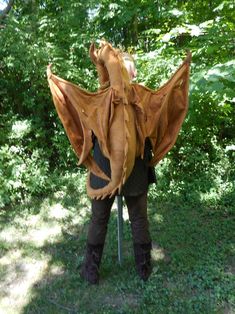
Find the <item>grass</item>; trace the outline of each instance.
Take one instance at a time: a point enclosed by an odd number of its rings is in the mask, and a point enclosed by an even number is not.
[[[0,243],[0,313],[44,313],[48,314],[71,313],[170,313],[188,314],[193,313],[223,314],[234,313],[235,293],[234,278],[235,266],[233,237],[235,228],[233,202],[218,200],[210,203],[193,190],[184,191],[165,199],[153,189],[149,192],[149,214],[150,228],[154,248],[152,252],[153,262],[153,272],[148,282],[144,283],[137,276],[134,265],[130,227],[125,210],[123,250],[124,256],[123,264],[119,265],[117,258],[117,247],[116,206],[112,210],[100,272],[101,277],[99,286],[92,286],[80,279],[79,272],[83,257],[90,214],[89,202],[84,191],[84,185],[74,176],[60,183],[54,192],[46,197],[36,198],[14,207],[4,209],[0,213],[1,222]]]

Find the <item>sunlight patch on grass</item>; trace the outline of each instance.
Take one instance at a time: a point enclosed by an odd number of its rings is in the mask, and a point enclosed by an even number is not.
[[[45,243],[46,241],[50,240],[50,241],[54,240],[60,236],[61,234],[61,228],[62,227],[57,224],[51,225],[53,224],[45,224],[44,226],[40,225],[33,226],[32,225],[30,229],[25,228],[25,231],[23,227],[21,230],[16,227],[12,226],[7,228],[1,232],[0,236],[0,240],[10,243],[17,243],[22,242],[27,243],[31,243],[36,247],[42,247]]]
[[[82,223],[90,210],[90,202],[88,206],[88,198],[80,198],[76,201],[70,202],[69,200],[68,205],[64,205],[64,199],[61,197],[64,195],[62,190],[57,193],[53,193],[58,197],[56,199],[52,198],[47,198],[42,201],[40,212],[41,220],[43,220],[43,223],[51,221],[52,222],[56,221],[60,223],[67,219],[71,219],[72,224]]]
[[[22,308],[29,302],[32,296],[31,289],[35,284],[43,278],[48,265],[48,258],[44,257],[44,260],[35,260],[29,257],[22,257],[22,250],[11,250],[5,256],[0,259],[0,267],[5,269],[0,284],[0,309],[3,311],[0,313],[20,313]]]
[[[124,237],[123,246],[124,260],[123,265],[119,268],[117,261],[116,243],[117,239],[117,202],[113,203],[109,232],[101,267],[101,277],[99,287],[92,287],[80,279],[78,271],[84,258],[83,249],[85,243],[89,217],[91,213],[90,200],[76,192],[70,194],[67,189],[65,193],[60,192],[15,208],[15,214],[3,215],[3,222],[1,226],[0,241],[2,258],[0,262],[0,314],[25,313],[96,313],[98,308],[105,313],[114,313],[118,312],[127,313],[155,313],[157,308],[161,313],[167,313],[174,309],[178,313],[215,313],[215,308],[224,313],[232,310],[233,298],[231,278],[234,274],[233,250],[230,244],[232,225],[230,217],[226,214],[208,215],[208,208],[203,206],[204,212],[190,209],[191,204],[184,207],[179,211],[174,210],[175,201],[163,203],[154,202],[149,211],[149,218],[152,231],[153,249],[151,253],[153,262],[153,272],[148,282],[142,284],[135,271],[133,251],[128,223],[124,223]],[[123,221],[129,220],[127,207],[124,201],[123,212]],[[204,261],[204,256],[209,246],[211,250]],[[226,263],[225,272],[222,266]],[[205,233],[208,237],[205,242]],[[159,204],[157,209],[154,204]],[[198,205],[202,206],[198,200]],[[91,301],[91,292],[93,296]]]
[[[68,215],[69,217],[69,211],[60,204],[61,203],[57,203],[55,204],[49,208],[49,212],[48,214],[50,218],[52,218],[59,219],[59,220],[67,217]]]
[[[16,216],[7,224],[5,224],[0,233],[0,240],[5,248],[10,248],[7,252],[6,249],[2,251],[4,254],[0,260],[0,313],[21,313],[22,309],[29,303],[34,296],[34,290],[35,284],[44,282],[44,279],[50,275],[55,276],[62,275],[64,271],[63,268],[57,265],[50,265],[51,256],[40,251],[42,247],[50,243],[56,243],[61,240],[63,224],[63,220],[73,213],[58,203],[51,205],[51,200],[48,199],[43,201],[40,206],[40,211],[36,214],[27,214],[32,211],[31,206],[24,208],[20,215]],[[85,214],[82,210],[78,215],[74,215],[72,222],[82,219]]]
[[[153,218],[156,222],[161,223],[165,222],[164,221],[163,215],[159,214],[154,214]]]
[[[60,241],[62,234],[62,229],[67,225],[64,223],[64,219],[71,218],[69,225],[73,225],[82,224],[87,213],[87,209],[81,208],[76,215],[69,210],[65,208],[59,203],[57,203],[51,206],[45,207],[45,203],[42,204],[41,210],[38,214],[34,215],[28,215],[28,217],[22,216],[15,217],[11,222],[10,225],[5,225],[4,229],[0,233],[0,242],[5,243],[15,246],[28,244],[36,248],[43,247],[47,242],[53,243]]]
[[[21,250],[16,249],[16,250],[9,251],[8,254],[4,255],[0,260],[0,265],[4,266],[9,265],[10,265],[12,261],[19,259],[20,259],[22,254],[21,255]]]
[[[24,220],[24,224],[31,227],[36,226],[38,224],[39,224],[40,219],[40,215],[33,215],[28,217],[27,216],[27,220]]]
[[[152,245],[153,247],[151,253],[152,259],[156,261],[163,260],[167,260],[167,256],[164,249],[159,246],[158,244],[154,243]]]
[[[7,242],[9,243],[13,243],[15,242],[16,232],[16,228],[14,226],[10,226],[12,227],[9,227],[1,231],[0,237],[0,241],[4,242],[3,243]]]
[[[49,224],[42,227],[40,227],[40,229],[31,230],[28,235],[24,237],[24,241],[29,241],[33,242],[36,247],[42,247],[45,243],[46,242],[55,242],[56,238],[57,240],[61,234],[61,226],[57,225],[51,226],[53,225]]]

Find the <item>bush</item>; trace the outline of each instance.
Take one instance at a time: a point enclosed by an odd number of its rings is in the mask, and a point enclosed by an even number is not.
[[[11,131],[8,124],[8,128],[9,134],[4,133],[8,138],[0,148],[0,184],[1,188],[0,193],[0,207],[1,207],[15,201],[22,201],[26,196],[38,194],[43,192],[48,188],[49,164],[46,158],[44,150],[34,148],[32,151],[29,146],[24,144],[27,140],[27,135],[30,133],[31,125],[28,120],[15,120],[12,124]]]

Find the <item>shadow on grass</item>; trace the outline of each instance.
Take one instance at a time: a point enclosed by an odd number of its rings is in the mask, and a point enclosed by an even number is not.
[[[23,313],[99,313],[102,309],[110,310],[130,307],[130,309],[137,306],[138,302],[138,295],[135,291],[125,292],[123,289],[127,287],[126,282],[127,278],[134,282],[138,282],[133,267],[134,263],[130,248],[127,229],[127,225],[124,232],[124,240],[125,260],[122,266],[118,265],[115,232],[112,232],[116,226],[116,213],[112,212],[109,225],[110,232],[107,236],[103,257],[101,269],[101,277],[99,286],[92,286],[82,280],[79,275],[79,270],[82,263],[86,242],[87,228],[83,228],[78,237],[77,230],[81,229],[81,225],[74,226],[73,230],[64,230],[62,239],[57,243],[48,243],[40,249],[44,254],[51,257],[47,270],[42,279],[34,285],[32,295],[35,296],[28,305],[24,308]],[[61,269],[59,274],[54,274],[51,270],[57,265]]]
[[[30,292],[31,298],[21,312],[26,313],[183,313],[232,313],[232,304],[234,304],[233,284],[234,272],[234,249],[231,231],[235,229],[230,199],[234,197],[233,192],[224,193],[216,208],[209,206],[201,200],[201,194],[197,192],[190,193],[186,188],[177,196],[164,200],[159,197],[149,198],[149,213],[150,229],[155,249],[159,254],[153,251],[153,272],[148,282],[144,283],[138,278],[135,271],[130,226],[128,222],[124,222],[124,263],[120,266],[117,260],[117,241],[116,212],[112,210],[100,272],[101,277],[99,286],[92,286],[81,280],[79,273],[85,249],[88,223],[90,216],[89,208],[79,223],[72,223],[71,219],[75,217],[78,209],[89,205],[75,194],[68,188],[63,194],[51,197],[47,204],[48,208],[58,201],[63,206],[70,210],[71,215],[62,220],[63,224],[61,236],[57,241],[46,241],[42,247],[34,249],[35,254],[41,254],[48,257],[47,266],[43,274],[32,287]],[[17,213],[6,212],[3,216],[6,223],[10,223],[11,219]],[[43,202],[32,207],[29,213],[38,214],[38,207],[43,207]],[[45,214],[45,220],[50,223],[50,218]]]

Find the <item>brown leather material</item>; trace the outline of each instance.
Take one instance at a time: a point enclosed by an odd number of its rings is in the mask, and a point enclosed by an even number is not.
[[[133,243],[135,260],[136,268],[138,274],[143,281],[147,281],[152,272],[153,266],[152,268],[151,257],[152,243],[150,240],[150,242],[142,244],[137,243]]]
[[[103,43],[97,51],[93,44],[90,49],[90,55],[97,68],[100,84],[108,87],[95,93],[91,93],[75,85],[52,74],[49,66],[47,72],[48,80],[56,109],[72,145],[79,159],[79,164],[83,164],[94,174],[110,182],[102,189],[92,189],[88,175],[87,188],[88,195],[92,198],[99,198],[112,197],[124,184],[132,171],[136,157],[143,156],[145,139],[149,138],[153,148],[153,157],[150,164],[155,166],[174,145],[188,109],[188,96],[190,53],[182,64],[169,80],[161,87],[155,91],[141,85],[130,83],[127,71],[123,63],[121,54],[108,43]],[[111,178],[107,177],[98,166],[92,156],[92,131],[98,139],[99,144],[104,156],[110,160]]]
[[[85,257],[80,272],[80,276],[87,281],[92,284],[98,284],[99,282],[99,269],[102,257],[104,245],[104,243],[95,245],[93,245],[87,242],[87,245]]]
[[[108,72],[104,64],[98,57],[98,53],[94,43],[92,43],[89,50],[90,57],[92,61],[96,66],[96,67],[98,74],[99,81],[101,89],[105,89],[104,88],[109,86],[110,85]]]

